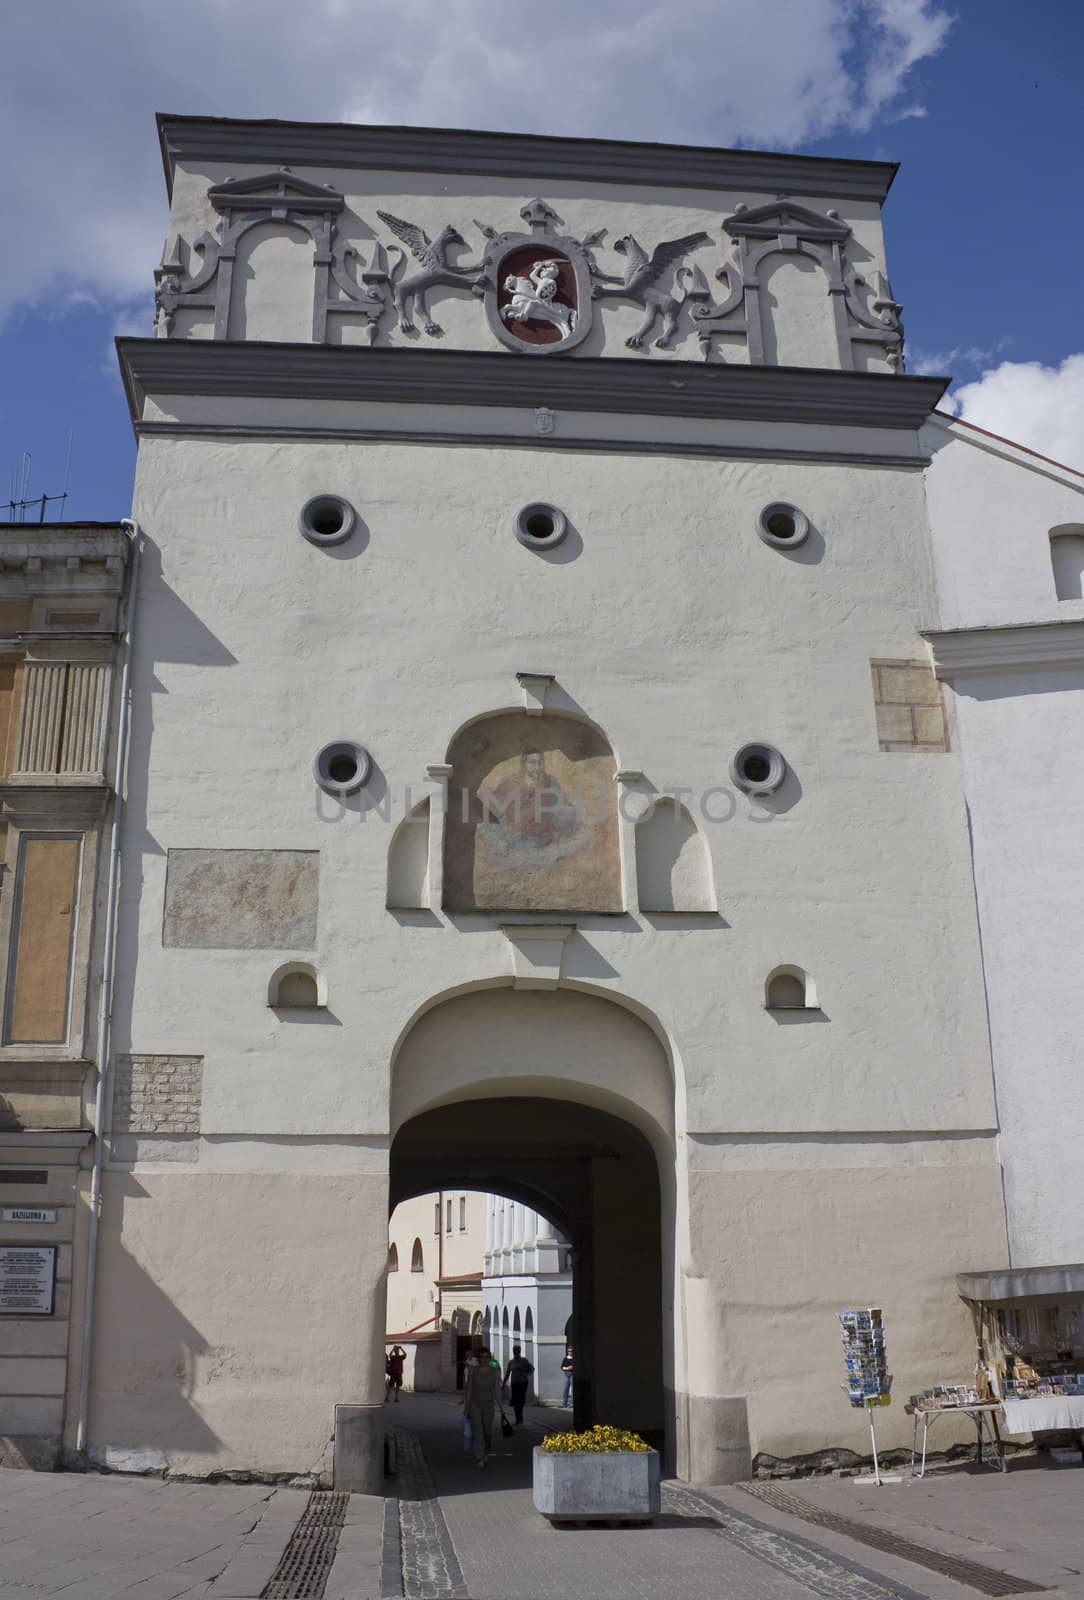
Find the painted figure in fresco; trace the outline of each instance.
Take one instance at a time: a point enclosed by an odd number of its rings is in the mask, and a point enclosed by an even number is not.
[[[569,855],[583,843],[585,828],[575,805],[569,801],[556,778],[546,771],[544,752],[534,747],[522,751],[519,774],[506,776],[493,790],[481,790],[482,822],[477,831],[477,842],[493,863],[523,866],[549,866]]]

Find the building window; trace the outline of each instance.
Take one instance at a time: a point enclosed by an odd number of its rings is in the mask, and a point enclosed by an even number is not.
[[[467,1204],[465,1195],[459,1197],[459,1231],[466,1231],[467,1226],[466,1213]]]
[[[1064,524],[1053,528],[1049,531],[1051,559],[1056,593],[1058,601],[1084,599],[1084,525]]]
[[[451,1234],[453,1225],[453,1201],[449,1198],[446,1203],[446,1232]]]
[[[393,1272],[397,1272],[399,1268],[397,1247],[393,1241],[389,1247],[387,1269],[389,1273]]]
[[[416,1238],[413,1246],[411,1262],[411,1272],[422,1273],[424,1270],[424,1260],[422,1244],[420,1238]]]
[[[434,1234],[439,1235],[441,1231],[441,1208],[439,1199],[434,1202]]]

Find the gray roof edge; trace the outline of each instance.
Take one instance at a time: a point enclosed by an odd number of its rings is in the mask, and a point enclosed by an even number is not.
[[[948,379],[824,370],[586,356],[542,363],[500,352],[434,351],[257,342],[120,338],[116,344],[132,420],[138,422],[146,393],[209,394],[478,406],[550,407],[599,413],[800,422],[917,431],[944,391]]]
[[[976,1302],[993,1303],[1032,1297],[1055,1298],[1065,1295],[1084,1294],[1084,1263],[1011,1269],[1006,1268],[980,1273],[975,1272],[958,1274],[956,1280],[958,1292],[962,1298]]]
[[[735,149],[491,131],[342,123],[315,123],[268,119],[240,119],[160,113],[156,117],[167,189],[171,197],[175,162],[182,158],[244,162],[271,166],[298,165],[497,175],[537,180],[630,184],[683,188],[732,189],[884,201],[898,168],[898,163]]]

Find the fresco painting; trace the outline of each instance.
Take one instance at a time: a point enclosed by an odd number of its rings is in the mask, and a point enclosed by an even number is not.
[[[571,718],[510,712],[469,726],[458,736],[448,756],[451,766],[445,843],[444,902],[446,909],[464,911],[622,911],[614,757],[600,733]]]

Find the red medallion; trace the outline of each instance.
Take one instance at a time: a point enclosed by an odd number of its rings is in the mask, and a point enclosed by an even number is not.
[[[497,313],[511,333],[525,344],[546,345],[565,341],[575,330],[578,305],[576,277],[572,262],[550,244],[540,241],[511,250],[501,261],[497,274]]]

